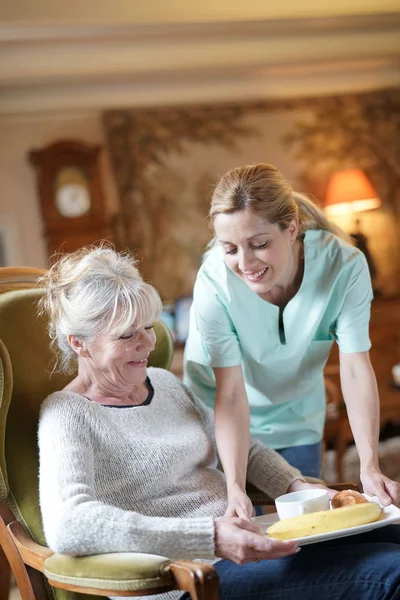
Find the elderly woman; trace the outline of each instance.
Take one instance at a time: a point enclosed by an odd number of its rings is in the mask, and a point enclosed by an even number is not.
[[[134,551],[162,554],[170,557],[213,560],[219,573],[222,599],[259,600],[272,596],[287,600],[300,596],[304,598],[400,598],[400,536],[398,526],[387,527],[374,533],[339,540],[333,548],[327,544],[308,546],[300,552],[296,543],[267,539],[251,521],[224,516],[227,504],[226,481],[217,461],[212,422],[206,409],[198,407],[192,395],[174,375],[160,369],[147,369],[147,360],[156,343],[152,324],[162,306],[156,291],[143,281],[132,258],[107,248],[88,248],[61,258],[41,280],[45,290],[42,308],[49,313],[51,337],[60,354],[60,367],[66,369],[76,358],[79,373],[64,389],[49,396],[42,406],[39,429],[41,508],[46,539],[53,551],[75,555]],[[308,487],[301,474],[276,453],[257,442],[252,442],[248,460],[248,480],[273,497],[283,493]],[[150,597],[168,600],[188,597],[179,591]]]

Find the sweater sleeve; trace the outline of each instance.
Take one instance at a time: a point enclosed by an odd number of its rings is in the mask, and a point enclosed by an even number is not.
[[[41,413],[38,434],[40,462],[40,503],[45,535],[48,544],[54,551],[77,556],[113,552],[138,552],[158,554],[172,558],[214,558],[214,521],[210,517],[189,519],[157,517],[148,516],[106,504],[96,497],[96,487],[90,429],[87,417],[74,403],[69,395],[59,402],[50,399],[44,403]]]
[[[262,491],[274,499],[281,495],[286,493],[291,483],[298,478],[304,479],[299,470],[293,467],[274,450],[267,447],[258,441],[252,440],[250,446],[247,476],[248,482],[254,485]]]

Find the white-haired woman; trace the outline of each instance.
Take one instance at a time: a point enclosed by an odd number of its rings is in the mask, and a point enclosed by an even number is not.
[[[332,597],[332,590],[361,599],[367,590],[371,598],[395,598],[400,582],[400,551],[398,526],[389,527],[372,537],[358,536],[342,544],[334,554],[326,547],[309,547],[298,554],[297,543],[267,539],[252,522],[224,515],[227,505],[226,482],[218,464],[213,437],[213,426],[206,409],[200,409],[189,392],[175,376],[161,369],[147,368],[147,360],[156,343],[152,323],[159,313],[161,305],[157,292],[143,281],[132,258],[107,248],[88,248],[61,258],[41,280],[45,290],[41,308],[49,313],[51,336],[61,355],[61,367],[66,369],[73,359],[78,361],[78,374],[64,389],[49,396],[42,406],[39,425],[40,473],[40,500],[45,536],[50,547],[57,552],[75,555],[132,551],[161,554],[174,558],[195,558],[213,560],[219,573],[222,599],[260,600],[276,594],[282,599]],[[309,487],[298,470],[291,467],[274,451],[255,441],[250,447],[248,480],[273,497],[285,492]],[[164,599],[188,598],[182,592],[172,592],[150,597]]]

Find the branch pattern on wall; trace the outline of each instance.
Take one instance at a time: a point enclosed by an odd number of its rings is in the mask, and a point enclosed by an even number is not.
[[[156,286],[165,300],[183,295],[191,294],[195,273],[200,263],[205,246],[211,235],[206,219],[210,194],[216,176],[193,169],[194,193],[185,193],[187,182],[176,172],[164,168],[169,154],[187,155],[191,144],[211,145],[216,144],[232,151],[236,150],[239,139],[256,133],[241,123],[243,109],[238,106],[216,107],[108,111],[102,116],[120,200],[120,212],[114,218],[114,233],[117,246],[121,248],[127,247],[135,251],[140,261],[140,269],[145,278]],[[188,235],[188,223],[192,224]]]
[[[309,184],[313,179],[319,196],[324,193],[324,185],[332,172],[345,168],[359,167],[364,169],[376,188],[380,197],[396,218],[400,217],[400,89],[395,89],[363,94],[322,98],[313,102],[313,118],[306,121],[299,121],[292,132],[282,140],[296,151],[296,157],[304,164],[303,177]]]
[[[210,195],[218,177],[225,169],[220,163],[236,166],[244,159],[235,157],[237,151],[244,158],[252,138],[263,136],[268,145],[268,131],[262,131],[254,119],[259,114],[281,112],[296,117],[300,113],[308,116],[294,122],[292,130],[280,141],[298,159],[298,171],[303,182],[301,191],[311,193],[322,200],[329,175],[335,170],[355,166],[363,168],[371,179],[383,202],[383,210],[391,213],[391,218],[400,223],[400,90],[394,89],[364,94],[285,100],[216,106],[161,108],[107,111],[103,115],[103,122],[121,207],[114,219],[114,236],[118,247],[134,249],[140,261],[140,268],[145,278],[156,286],[164,300],[190,294],[204,249],[211,236],[207,223]],[[381,261],[398,261],[399,251],[388,243]],[[198,149],[213,157],[205,168]],[[248,126],[250,115],[254,126]],[[392,276],[388,269],[387,280]],[[227,151],[231,158],[226,160]],[[265,160],[264,154],[258,160]]]

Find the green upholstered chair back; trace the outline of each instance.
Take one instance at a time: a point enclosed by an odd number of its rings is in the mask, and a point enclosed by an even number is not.
[[[0,295],[0,337],[7,349],[10,356],[13,376],[13,387],[10,405],[5,426],[5,459],[10,490],[8,500],[15,514],[24,524],[38,543],[45,544],[41,523],[38,499],[38,465],[37,442],[37,425],[40,406],[47,395],[65,386],[71,377],[57,375],[50,377],[52,358],[45,318],[37,316],[37,303],[41,292],[36,289],[8,291]]]
[[[7,499],[16,516],[24,525],[38,543],[45,544],[41,522],[38,499],[38,474],[37,425],[40,406],[47,395],[64,387],[72,377],[58,374],[51,374],[53,359],[46,327],[46,317],[37,317],[37,303],[42,292],[37,289],[25,289],[5,292],[0,295],[0,337],[8,351],[12,368],[13,386],[10,405],[7,413],[6,400],[0,408],[0,466],[2,473],[2,494],[9,494]],[[161,321],[156,321],[155,328],[157,340],[155,349],[148,359],[150,365],[169,369],[172,361],[173,349],[172,339],[168,329]],[[11,369],[6,355],[3,352],[4,363],[9,372],[6,382],[9,397],[11,382]]]

